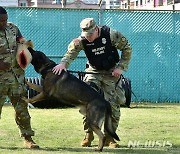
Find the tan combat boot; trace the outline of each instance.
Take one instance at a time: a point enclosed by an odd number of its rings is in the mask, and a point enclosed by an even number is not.
[[[24,146],[31,149],[39,149],[39,146],[35,143],[31,137],[32,136],[25,136],[24,139],[25,137]]]
[[[109,146],[111,148],[119,148],[120,146],[112,137],[108,136],[106,136],[106,138],[104,146]]]
[[[91,143],[94,139],[93,132],[89,132],[88,134],[87,132],[84,139],[81,143],[82,148],[83,147],[87,147],[91,146]]]

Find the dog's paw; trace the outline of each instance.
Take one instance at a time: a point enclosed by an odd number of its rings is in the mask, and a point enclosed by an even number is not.
[[[96,150],[94,151],[98,152],[102,152],[102,148],[98,147],[94,149]]]
[[[25,84],[30,87],[31,84],[32,86],[32,83],[27,80],[25,80]]]
[[[28,104],[29,102],[30,104],[30,99],[29,99],[25,97],[20,98]]]
[[[26,78],[25,80],[25,84],[29,85],[28,84],[28,82],[29,82]]]

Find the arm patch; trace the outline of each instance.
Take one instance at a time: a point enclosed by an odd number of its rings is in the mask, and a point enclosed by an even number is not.
[[[79,46],[80,44],[80,42],[77,38],[73,40],[73,42],[75,46]]]

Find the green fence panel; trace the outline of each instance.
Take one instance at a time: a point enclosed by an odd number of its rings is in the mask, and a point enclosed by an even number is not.
[[[179,67],[180,43],[180,12],[151,11],[133,11],[121,12],[116,10],[106,11],[106,12],[102,14],[101,19],[102,23],[110,26],[123,32],[125,36],[127,36],[131,43],[133,48],[133,52],[132,61],[129,70],[126,75],[132,80],[133,89],[136,93],[138,98],[141,98],[142,101],[164,102],[168,102],[175,101],[179,102],[180,98],[180,81],[179,83],[180,75]]]
[[[23,35],[28,39],[32,39],[35,45],[35,49],[42,51],[53,60],[58,63],[66,51],[68,45],[72,39],[78,37],[81,32],[79,25],[82,19],[88,17],[93,17],[99,24],[103,25],[105,24],[122,32],[127,37],[131,44],[133,49],[133,53],[128,72],[123,73],[125,76],[131,79],[132,83],[132,89],[139,101],[158,102],[180,102],[180,23],[180,12],[164,11],[131,11],[109,10],[91,10],[69,9],[38,8],[7,8],[9,16],[9,20],[18,25]],[[83,71],[85,67],[86,59],[82,51],[79,56],[72,64],[69,69],[79,71]],[[30,64],[26,71],[26,77],[35,77],[39,76]],[[137,101],[134,97],[132,101]]]

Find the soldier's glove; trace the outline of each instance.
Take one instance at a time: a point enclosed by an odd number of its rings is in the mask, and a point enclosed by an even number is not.
[[[19,42],[22,44],[24,44],[28,47],[34,48],[34,44],[33,44],[32,40],[27,40],[24,38],[22,38]]]
[[[4,71],[9,69],[10,68],[10,64],[6,62],[5,62],[2,60],[0,60],[0,70],[3,70]]]

